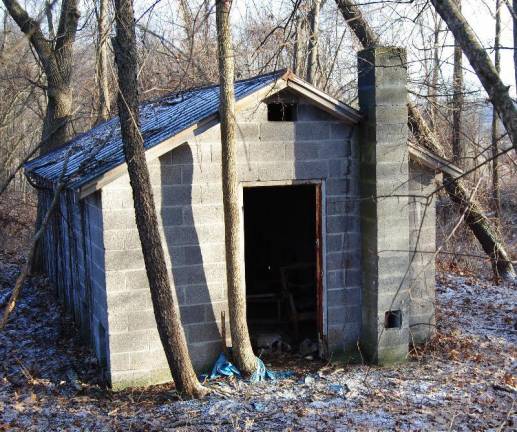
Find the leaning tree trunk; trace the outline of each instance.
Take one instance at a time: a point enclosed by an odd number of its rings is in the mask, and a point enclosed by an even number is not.
[[[190,399],[204,396],[207,390],[199,384],[191,363],[183,330],[178,311],[175,306],[158,227],[158,223],[140,127],[138,104],[137,57],[134,14],[132,0],[115,0],[116,26],[116,37],[113,41],[118,72],[119,93],[118,98],[118,105],[124,153],[127,164],[130,182],[132,188],[136,221],[143,253],[144,261],[151,292],[152,303],[160,337],[174,381],[179,392]]]
[[[236,159],[237,153],[235,133],[234,61],[229,16],[232,0],[216,0],[216,21],[217,25],[220,90],[221,140],[222,152],[222,178],[225,236],[228,295],[230,325],[232,340],[232,349],[235,362],[246,377],[256,372],[257,362],[251,346],[246,317],[246,301],[242,267],[242,258],[240,252],[241,237],[237,166]]]
[[[503,244],[496,231],[488,218],[484,214],[482,209],[476,201],[470,198],[471,196],[461,179],[455,179],[444,173],[444,186],[451,199],[458,207],[460,212],[465,215],[465,221],[479,242],[485,252],[491,260],[494,273],[498,278],[500,277],[505,280],[515,280],[516,276],[511,259],[507,253]],[[417,109],[409,104],[409,117],[408,124],[416,140],[422,145],[431,150],[440,156],[445,158],[445,153],[442,146],[427,125],[425,121]]]
[[[465,221],[489,257],[496,277],[501,277],[506,280],[515,280],[516,275],[511,261],[502,242],[493,226],[483,213],[481,207],[473,199],[469,200],[470,194],[461,180],[455,180],[444,175],[446,189],[453,203],[457,205],[460,211],[465,214]],[[351,24],[352,29],[364,47],[375,46],[379,38],[362,15],[359,9],[353,0],[335,0],[346,21]],[[408,125],[418,143],[443,157],[445,153],[440,141],[427,125],[418,110],[408,103]]]
[[[463,16],[453,0],[430,0],[453,34],[456,42],[461,46],[463,51],[488,95],[495,109],[498,113],[506,129],[514,147],[517,151],[517,109],[509,94],[509,88],[501,80],[487,52],[480,44],[474,32]]]

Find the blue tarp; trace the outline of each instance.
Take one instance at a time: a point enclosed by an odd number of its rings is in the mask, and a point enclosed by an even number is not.
[[[203,377],[204,378],[213,379],[221,377],[230,377],[234,376],[240,379],[241,374],[237,367],[228,360],[224,353],[221,353],[217,359],[212,369],[211,374]],[[263,361],[256,357],[257,363],[257,369],[250,378],[250,382],[255,383],[261,381],[283,379],[288,378],[294,375],[294,373],[290,371],[275,372],[267,369]]]

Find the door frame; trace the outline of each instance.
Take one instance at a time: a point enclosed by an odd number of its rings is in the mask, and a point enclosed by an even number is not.
[[[317,270],[318,275],[317,284],[317,321],[320,350],[320,355],[326,355],[327,347],[328,321],[327,286],[326,263],[326,188],[325,179],[310,179],[308,180],[290,180],[250,181],[240,182],[239,187],[240,229],[240,250],[242,273],[242,283],[246,290],[246,276],[244,218],[244,203],[243,196],[244,188],[255,187],[287,186],[310,185],[314,185],[316,200],[315,206],[316,212],[316,245],[315,243]]]

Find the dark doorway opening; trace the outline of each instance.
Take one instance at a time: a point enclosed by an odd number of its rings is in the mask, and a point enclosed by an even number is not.
[[[245,261],[248,325],[255,348],[261,350],[299,352],[304,355],[317,354],[321,320],[321,257],[320,248],[321,226],[320,184],[304,184],[302,185],[245,187],[243,191],[244,213]]]

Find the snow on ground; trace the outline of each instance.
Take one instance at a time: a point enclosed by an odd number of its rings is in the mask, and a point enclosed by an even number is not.
[[[323,431],[370,430],[517,430],[516,398],[517,332],[515,328],[517,296],[515,287],[493,286],[488,282],[441,273],[438,278],[438,333],[431,343],[414,351],[408,363],[396,367],[382,368],[359,365],[335,365],[286,363],[297,372],[293,379],[250,385],[239,381],[229,380],[210,383],[213,393],[204,401],[179,401],[172,384],[114,393],[103,387],[95,361],[90,351],[82,346],[71,320],[63,315],[46,280],[36,277],[28,283],[5,331],[0,334],[0,430],[76,430],[105,431],[128,430],[138,431],[195,430],[220,431],[229,430],[319,430]],[[0,303],[8,292],[18,271],[17,267],[0,264]]]

